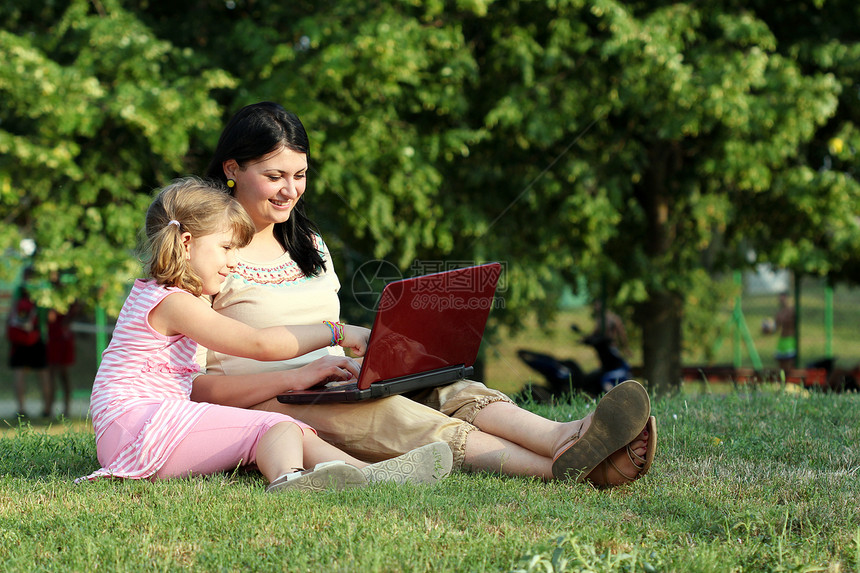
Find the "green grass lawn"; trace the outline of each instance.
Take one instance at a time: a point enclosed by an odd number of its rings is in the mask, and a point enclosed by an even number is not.
[[[0,432],[0,561],[6,571],[138,571],[191,569],[215,571],[860,571],[860,395],[836,395],[806,392],[797,388],[695,383],[676,396],[653,396],[654,413],[658,418],[659,449],[653,471],[636,485],[603,492],[587,486],[459,473],[432,487],[397,487],[386,484],[337,493],[265,495],[263,478],[252,472],[156,483],[111,481],[73,485],[73,479],[98,468],[92,431],[86,419],[52,423],[39,419],[18,428],[8,417]],[[531,348],[579,360],[587,369],[597,367],[592,351],[576,343],[569,324],[591,327],[587,309],[567,310],[545,328],[530,327],[487,344],[487,384],[513,393],[534,376],[516,356],[517,348]],[[833,352],[842,368],[859,363],[860,290],[836,289]],[[803,286],[801,340],[803,361],[825,355],[823,290],[815,283]],[[745,297],[743,302],[747,322],[766,367],[772,367],[774,339],[760,334],[760,321],[775,312],[776,296]],[[95,371],[94,340],[83,337],[74,374],[76,392],[85,400]],[[527,407],[556,420],[579,418],[593,408],[592,402],[578,397],[568,404]],[[731,363],[731,338],[724,342],[714,363]],[[11,379],[0,369],[6,399],[11,398]],[[702,355],[689,352],[684,364],[702,364]],[[718,326],[729,319],[730,307],[713,321]],[[31,381],[31,400],[40,395]]]
[[[160,482],[104,481],[75,485],[72,480],[98,467],[91,431],[80,423],[9,430],[0,439],[0,559],[6,571],[170,571],[184,569],[215,571],[860,571],[860,395],[811,393],[794,388],[748,387],[731,392],[654,397],[653,412],[658,418],[658,453],[651,473],[636,484],[602,492],[584,485],[460,473],[427,488],[381,484],[345,492],[265,494],[263,478],[253,472]],[[562,420],[580,417],[594,406],[589,400],[575,399],[571,404],[532,407],[542,415]]]

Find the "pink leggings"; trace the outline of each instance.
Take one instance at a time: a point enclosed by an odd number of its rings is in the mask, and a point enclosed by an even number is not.
[[[209,405],[194,426],[170,454],[153,478],[160,479],[193,475],[204,475],[233,470],[240,466],[256,464],[256,449],[261,437],[276,424],[286,422],[296,423],[303,431],[307,429],[314,431],[311,427],[289,416],[281,414],[215,405]],[[121,416],[111,423],[99,440],[97,450],[100,463],[106,468],[125,447],[136,439],[158,405],[154,405],[152,409],[142,408]]]

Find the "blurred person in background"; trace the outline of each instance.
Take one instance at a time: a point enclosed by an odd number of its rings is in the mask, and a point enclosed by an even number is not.
[[[47,368],[47,348],[42,336],[40,313],[28,290],[27,281],[32,277],[32,269],[26,269],[21,284],[16,288],[7,322],[7,336],[9,343],[9,367],[14,373],[14,382],[18,417],[27,417],[25,405],[26,391],[26,376],[29,371],[35,372],[39,379],[43,394],[46,398],[50,383]],[[46,400],[45,404],[46,410],[48,405]]]

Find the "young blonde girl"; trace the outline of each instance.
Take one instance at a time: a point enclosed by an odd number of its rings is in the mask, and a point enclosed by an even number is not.
[[[286,415],[190,401],[192,374],[199,369],[194,359],[197,343],[229,353],[259,360],[283,360],[336,343],[360,356],[365,352],[369,329],[338,323],[256,329],[216,313],[199,295],[214,295],[236,264],[235,250],[251,242],[255,227],[239,203],[217,185],[188,177],[176,181],[158,194],[146,214],[147,279],[137,279],[120,313],[111,342],[103,355],[90,398],[100,469],[85,478],[114,477],[133,479],[158,479],[229,471],[241,465],[255,464],[271,484],[266,490],[344,488],[381,480],[430,482],[450,472],[453,454],[445,443],[436,443],[370,466],[321,440],[309,426]]]

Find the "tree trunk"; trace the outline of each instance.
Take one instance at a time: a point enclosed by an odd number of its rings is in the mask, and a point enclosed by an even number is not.
[[[643,344],[643,376],[650,386],[661,392],[671,392],[677,390],[681,383],[681,361],[683,300],[679,295],[665,291],[651,293],[649,300],[637,306],[637,322],[641,325]]]
[[[681,382],[681,365],[683,296],[658,286],[650,286],[648,299],[637,307],[637,322],[642,329],[643,339],[643,374],[651,386],[663,391],[679,389]],[[649,166],[645,173],[639,199],[646,215],[647,227],[644,249],[650,259],[657,262],[658,267],[672,256],[676,234],[676,229],[670,215],[673,203],[671,198],[676,179],[675,174],[681,169],[681,155],[677,146],[669,145],[655,145],[649,152]]]

